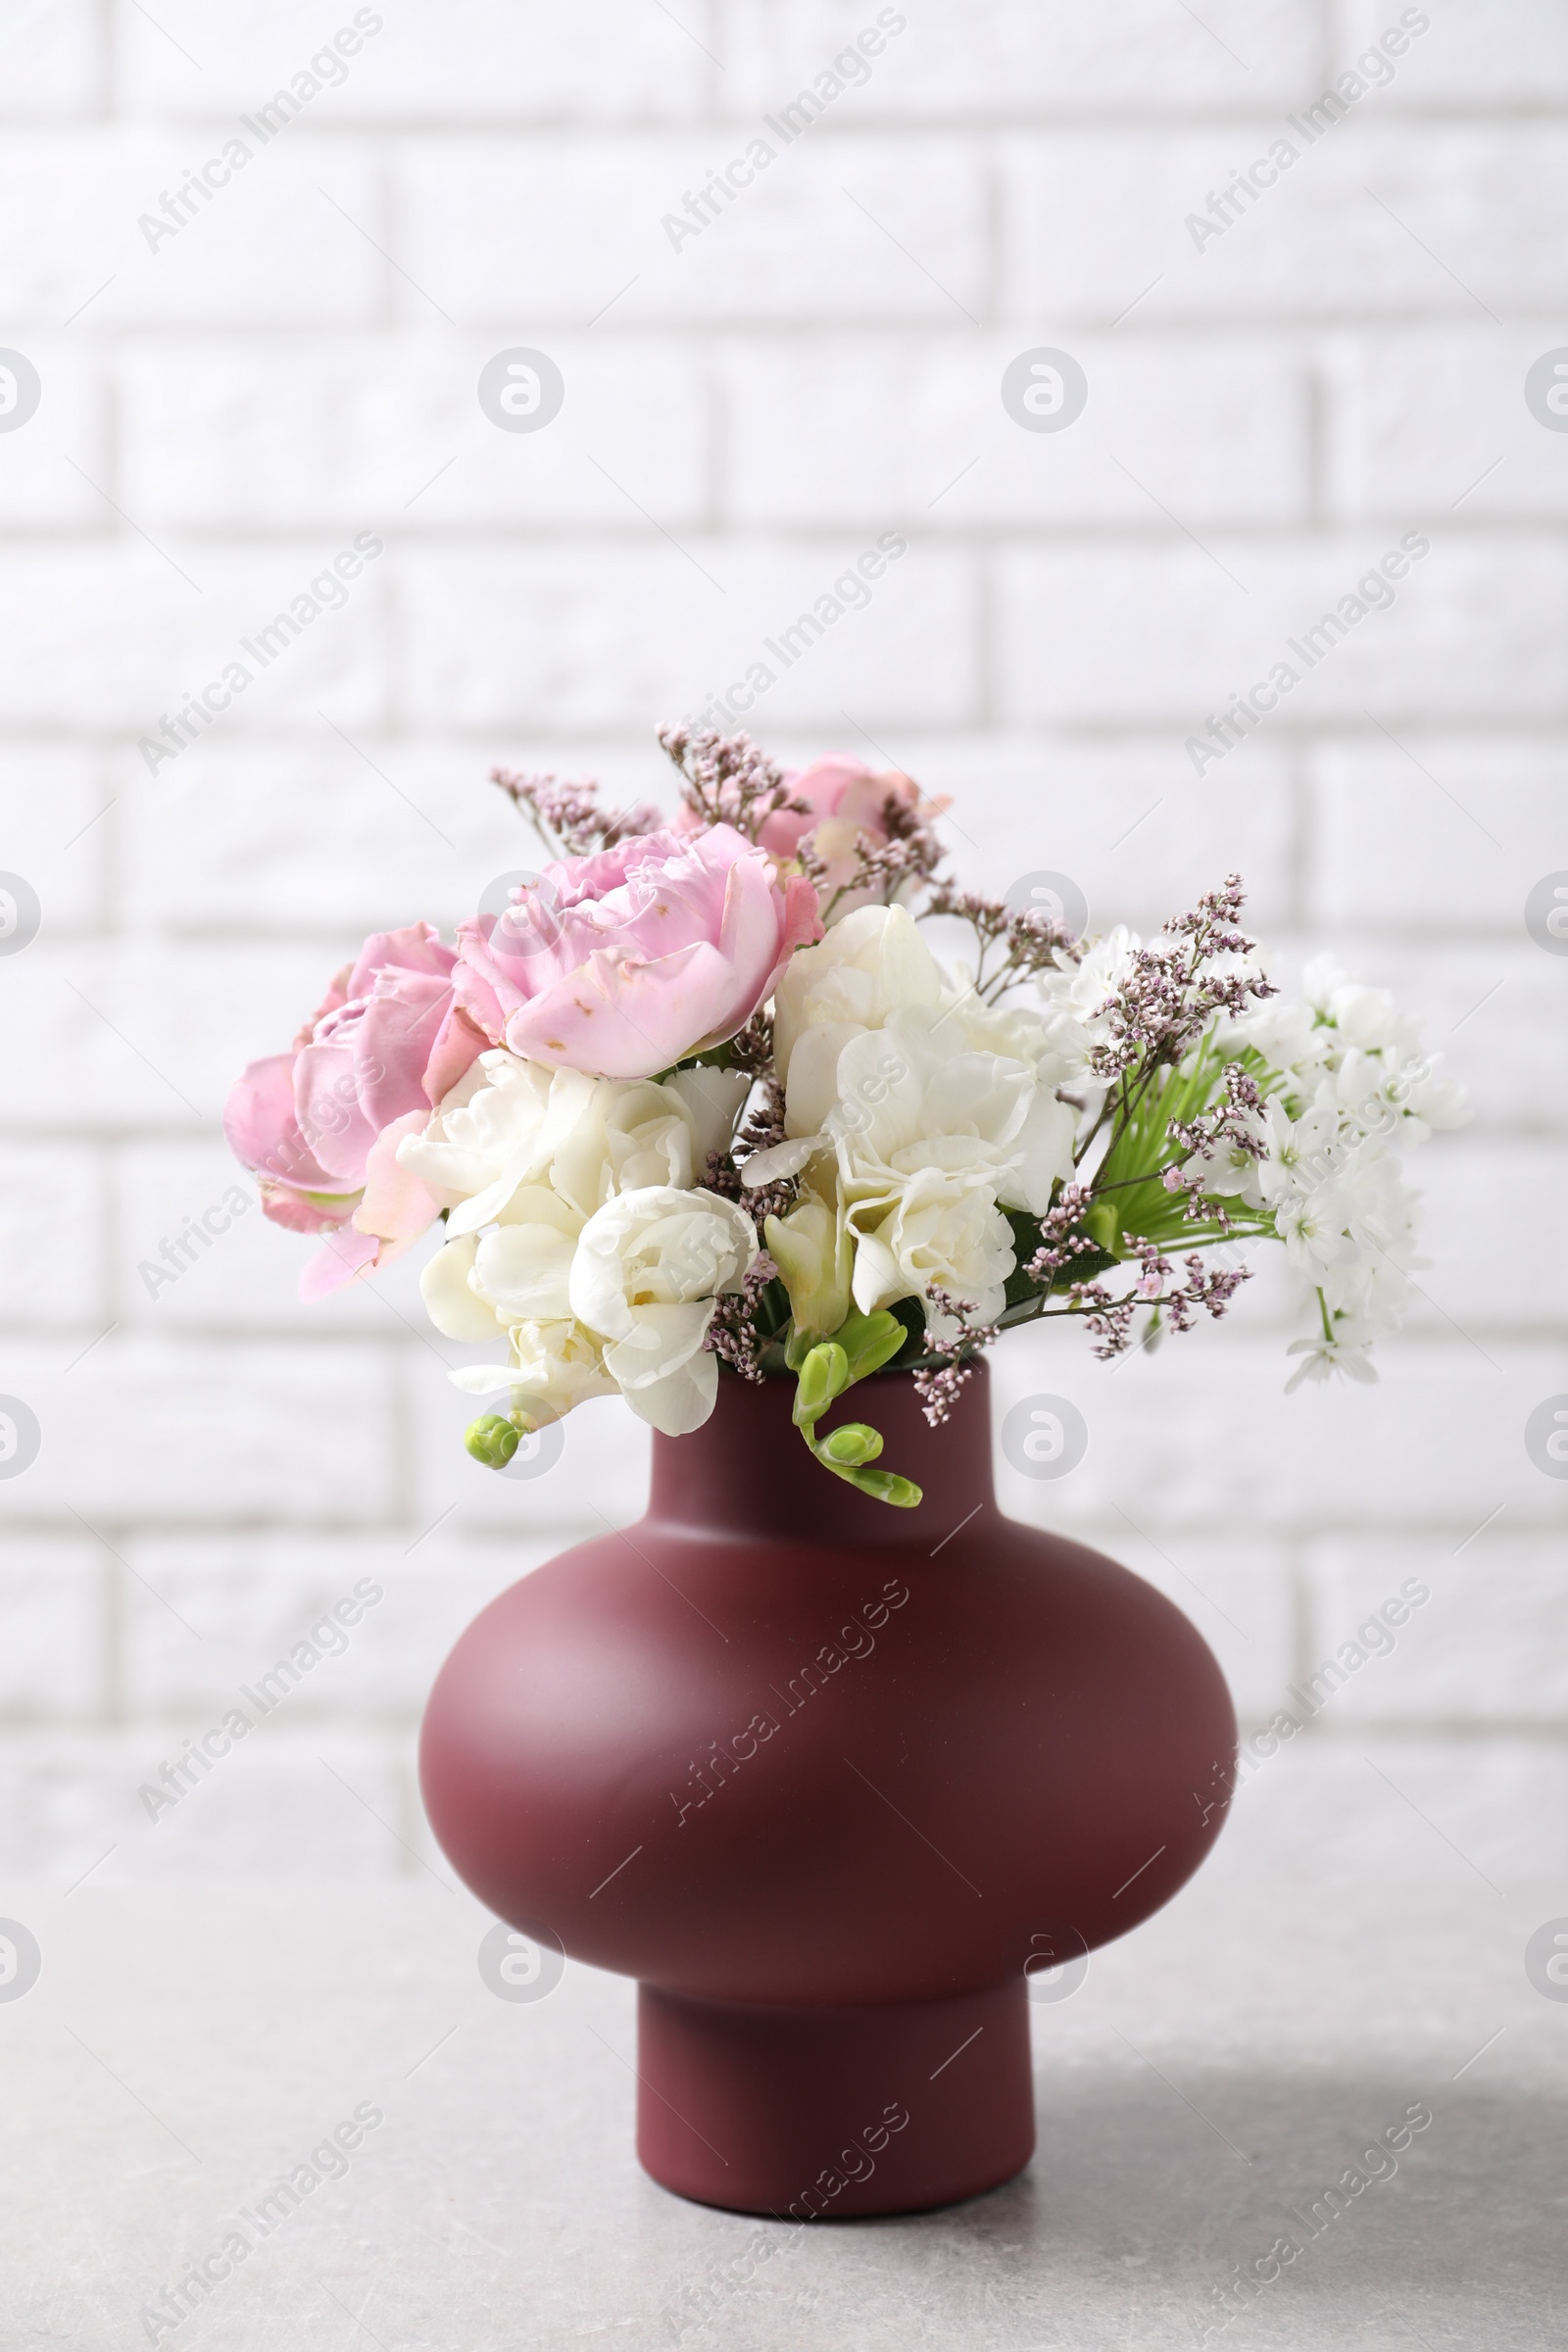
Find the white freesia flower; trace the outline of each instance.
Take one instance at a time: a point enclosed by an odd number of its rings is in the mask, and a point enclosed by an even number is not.
[[[661,1183],[689,1188],[706,1177],[709,1152],[726,1151],[751,1081],[741,1073],[703,1068],[681,1072],[663,1082],[597,1079],[572,1070],[550,1069],[499,1050],[484,1053],[458,1089],[446,1098],[421,1132],[399,1145],[398,1161],[452,1205],[448,1232],[469,1234],[503,1216],[519,1188],[547,1185],[585,1218],[613,1193]]]
[[[947,1016],[929,1006],[893,1010],[881,1029],[854,1036],[841,1048],[833,1073],[834,1102],[821,1133],[760,1155],[746,1168],[748,1182],[770,1182],[785,1156],[832,1149],[837,1156],[841,1200],[857,1246],[852,1295],[863,1313],[925,1293],[931,1283],[971,1300],[983,1321],[999,1313],[1016,1255],[1004,1205],[1043,1214],[1055,1182],[1073,1175],[1074,1113],[1039,1081],[1032,1064],[991,1053],[953,1049],[945,1034]]]
[[[512,1194],[496,1222],[481,1233],[458,1233],[448,1240],[424,1267],[419,1283],[426,1309],[437,1329],[454,1340],[481,1343],[510,1335],[519,1323],[570,1320],[569,1276],[577,1240],[589,1219],[571,1200],[542,1185],[524,1185]],[[456,1385],[472,1390],[475,1366],[451,1374]]]
[[[944,1006],[942,1036],[954,1035],[965,1050],[988,1053],[1031,1065],[1040,1084],[1054,1087],[1081,1073],[1087,1057],[1088,1040],[1075,1015],[1050,1004],[1043,1010],[1011,1001],[996,1004],[985,1003],[967,986]]]
[[[1043,1008],[985,1003],[966,976],[952,976],[934,956],[913,919],[902,906],[869,906],[849,914],[817,947],[798,952],[779,983],[775,1003],[775,1055],[787,1098],[785,1128],[791,1138],[816,1138],[840,1097],[838,1069],[845,1048],[867,1034],[881,1032],[895,1013],[916,1006],[939,1015],[936,1031],[946,1054],[985,1054],[1028,1065],[1041,1085],[1052,1087],[1082,1069],[1088,1044],[1072,1015],[1050,1004]],[[797,1172],[808,1155],[782,1155],[776,1173]]]
[[[446,1336],[461,1342],[483,1343],[493,1340],[508,1329],[493,1300],[478,1294],[473,1278],[479,1237],[470,1234],[447,1241],[420,1271],[420,1294],[433,1325]]]
[[[1038,1080],[1032,1065],[990,1053],[950,1051],[941,1016],[916,1007],[894,1013],[881,1035],[861,1037],[844,1050],[837,1070],[837,1103],[829,1123],[842,1167],[879,1164],[906,1173],[931,1165],[955,1171],[985,1170],[1001,1204],[1044,1214],[1055,1181],[1072,1179],[1073,1112]]]
[[[420,1288],[433,1323],[448,1337],[468,1343],[507,1339],[507,1363],[465,1366],[451,1374],[455,1385],[477,1396],[513,1391],[514,1403],[532,1423],[557,1417],[587,1396],[615,1393],[619,1380],[607,1364],[602,1342],[626,1335],[595,1331],[577,1319],[572,1302],[572,1272],[582,1235],[608,1201],[653,1194],[709,1201],[712,1196],[697,1192],[711,1152],[725,1152],[752,1082],[745,1074],[699,1066],[662,1082],[605,1080],[544,1067],[499,1050],[484,1054],[416,1136],[400,1146],[400,1161],[450,1204],[448,1239],[424,1269]],[[641,1373],[644,1358],[617,1359]]]
[[[512,1360],[505,1365],[477,1364],[463,1367],[451,1376],[456,1386],[477,1398],[511,1392],[511,1406],[534,1429],[564,1417],[578,1404],[594,1396],[617,1394],[617,1385],[605,1366],[603,1348],[597,1337],[569,1318],[524,1322],[511,1327]]]
[[[419,1135],[404,1138],[396,1150],[399,1164],[420,1179],[449,1206],[480,1201],[484,1211],[470,1222],[483,1223],[522,1182],[539,1180],[588,1100],[595,1082],[569,1072],[558,1073],[498,1049],[482,1053],[456,1089],[445,1097]],[[558,1076],[569,1083],[556,1088]]]
[[[971,1302],[980,1321],[994,1320],[1004,1304],[1005,1283],[1015,1264],[1011,1230],[996,1206],[994,1194],[982,1177],[926,1166],[907,1177],[878,1177],[869,1170],[857,1177],[848,1220],[858,1237],[853,1283],[854,1301],[864,1314],[925,1293],[932,1284]],[[956,1338],[959,1326],[925,1301],[927,1327],[939,1338]]]
[[[797,950],[777,982],[774,1004],[774,1046],[779,1073],[786,1083],[795,1046],[806,1028],[826,1024],[843,1024],[859,1031],[881,1028],[891,1011],[912,1004],[940,1007],[950,992],[946,977],[913,918],[901,906],[866,906],[856,910],[835,926],[817,946]]]
[[[774,1008],[775,1064],[787,1096],[786,1130],[793,1137],[818,1134],[836,1099],[835,1082],[840,1054],[853,1040],[881,1030],[892,1013],[914,1004],[940,1011],[953,996],[951,985],[912,917],[901,906],[868,906],[857,909],[829,931],[820,945],[796,952],[776,986]]]
[[[716,1395],[717,1358],[702,1348],[719,1294],[738,1290],[758,1253],[755,1227],[745,1211],[712,1192],[656,1185],[618,1195],[594,1213],[578,1236],[568,1281],[569,1304],[577,1320],[603,1342],[605,1363],[634,1410],[667,1436],[683,1435],[708,1420]]]
[[[833,1187],[829,1198],[822,1192],[805,1192],[785,1216],[769,1215],[765,1224],[766,1247],[787,1289],[795,1334],[830,1337],[844,1322],[852,1302],[853,1247],[843,1205]]]

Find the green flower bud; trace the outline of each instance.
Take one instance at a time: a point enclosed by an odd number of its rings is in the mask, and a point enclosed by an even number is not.
[[[879,1433],[863,1423],[852,1423],[843,1426],[831,1433],[823,1443],[822,1451],[835,1465],[857,1467],[873,1460],[882,1452],[884,1441]]]
[[[518,1446],[520,1434],[514,1423],[500,1416],[491,1414],[480,1417],[470,1424],[465,1435],[465,1447],[473,1458],[491,1468],[502,1469],[511,1461]]]
[[[876,1469],[857,1469],[847,1474],[856,1486],[875,1498],[897,1507],[915,1508],[922,1500],[922,1491],[916,1484],[898,1474]]]
[[[850,1382],[849,1360],[842,1347],[830,1342],[813,1347],[801,1364],[793,1415],[797,1425],[813,1423]]]

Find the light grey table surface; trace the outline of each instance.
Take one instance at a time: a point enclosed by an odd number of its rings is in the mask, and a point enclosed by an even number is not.
[[[475,1961],[487,1916],[437,1882],[337,1888],[220,1886],[0,1895],[39,1939],[43,1973],[24,1997],[0,2001],[0,2346],[126,2347],[150,2340],[141,2314],[362,2102],[383,2114],[336,2178],[325,2178],[180,2325],[156,2328],[157,2342],[236,2352],[486,2352],[486,2347],[669,2346],[877,2352],[1192,2346],[1216,2317],[1213,2290],[1267,2251],[1405,2108],[1424,2101],[1432,2125],[1207,2342],[1244,2347],[1542,2347],[1568,2342],[1568,2004],[1535,1990],[1523,1967],[1530,1933],[1568,1908],[1568,1886],[1494,1892],[1455,1860],[1452,1877],[1349,1888],[1207,1874],[1128,1940],[1100,1954],[1072,1998],[1033,2009],[1040,2149],[1025,2176],[998,2192],[936,2216],[784,2230],[682,2203],[641,2176],[632,2153],[634,2028],[630,1985],[573,1966],[545,2000],[506,2002],[486,1989]],[[676,2335],[697,2288],[710,2316]]]

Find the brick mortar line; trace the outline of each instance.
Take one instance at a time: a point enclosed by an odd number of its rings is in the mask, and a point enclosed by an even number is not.
[[[883,318],[848,314],[842,323],[817,312],[793,321],[772,312],[756,319],[686,318],[658,321],[630,317],[602,328],[565,314],[551,316],[530,308],[530,321],[591,340],[594,348],[624,341],[702,341],[707,348],[719,336],[748,347],[758,343],[919,337],[963,348],[978,339],[1031,329],[1033,319],[1008,318],[982,328],[959,329],[939,313]],[[116,348],[139,341],[166,352],[179,342],[226,348],[306,341],[350,351],[382,339],[429,345],[517,326],[514,314],[449,328],[398,319],[391,326],[283,320],[206,325],[200,319],[99,322],[90,319],[71,329],[72,343]],[[1260,324],[1243,308],[1223,317],[1205,312],[1184,317],[1146,316],[1122,330],[1089,313],[1077,314],[1075,323],[1108,340],[1114,331],[1119,345],[1179,335],[1200,338],[1222,336],[1267,349],[1278,344],[1277,330],[1309,339],[1328,333],[1380,335],[1409,327],[1449,331],[1460,321],[1479,349],[1494,341],[1496,330],[1470,324],[1456,303],[1452,310],[1395,311],[1384,305],[1365,313],[1278,314]],[[1568,314],[1568,295],[1539,316],[1560,322]],[[39,323],[52,338],[68,331],[52,320]],[[1053,306],[1054,323],[1074,317]],[[1515,323],[1538,314],[1515,312]],[[719,365],[736,355],[720,353]]]
[[[943,553],[1026,552],[1048,557],[1102,547],[1119,549],[1183,548],[1182,530],[1109,516],[1102,520],[1052,518],[1017,523],[933,522],[922,506],[887,503],[834,523],[733,522],[710,531],[676,512],[669,516],[704,547],[744,555],[778,548],[834,551],[876,522],[900,523],[920,534],[923,545]],[[1405,504],[1340,520],[1302,515],[1253,522],[1188,510],[1221,543],[1298,552],[1339,547],[1351,538],[1365,541],[1414,518],[1447,541],[1568,547],[1568,505],[1561,517],[1433,517],[1430,505],[1413,498]],[[660,548],[662,533],[644,524],[552,518],[533,526],[400,525],[411,537],[387,550],[395,565],[400,553],[489,551],[546,555],[630,546]],[[185,525],[152,511],[148,517],[179,549],[216,548],[239,558],[275,550],[297,551],[307,562],[321,542],[367,512],[385,520],[392,510],[370,502],[316,527],[265,532],[248,523]],[[137,534],[127,529],[95,529],[68,524],[5,526],[9,547],[82,553],[136,546]]]
[[[971,748],[980,757],[1004,748],[1045,761],[1079,751],[1135,753],[1150,759],[1171,750],[1171,739],[1191,730],[1193,713],[1134,724],[1112,721],[1044,726],[1035,734],[1004,725],[990,733],[956,724],[944,732],[902,730],[906,744],[935,760]],[[457,752],[491,762],[512,743],[573,760],[586,753],[616,756],[646,748],[642,735],[612,735],[609,730],[566,731],[508,718],[457,744]],[[1435,723],[1429,711],[1403,721],[1413,739],[1449,750],[1455,737],[1484,733],[1492,741],[1560,760],[1568,733],[1568,717],[1558,723],[1457,718]],[[1378,751],[1383,739],[1376,733],[1276,727],[1276,749],[1311,754]],[[134,751],[131,733],[81,734],[29,730],[26,747],[35,751],[82,750],[122,755]],[[259,731],[229,738],[237,749],[304,760],[320,751],[319,737]],[[246,940],[306,946],[342,933],[324,923],[308,931],[284,925],[245,933]],[[834,722],[805,720],[766,730],[763,740],[786,747],[818,743]],[[384,749],[415,750],[430,741],[422,732],[382,733],[369,739]],[[182,931],[177,936],[213,945],[240,935],[235,924],[225,924],[208,932]],[[1507,933],[1491,927],[1445,935],[1479,944],[1503,944]],[[1380,916],[1370,925],[1376,936],[1409,938],[1413,926]],[[138,938],[152,943],[166,935],[165,927],[144,932],[116,927],[112,934],[118,942]],[[1311,788],[1324,793],[1337,788],[1320,779]],[[145,844],[147,833],[137,828],[131,842]],[[69,936],[75,940],[86,926],[72,925]],[[159,814],[148,810],[145,823],[155,827]],[[354,769],[344,760],[340,774],[352,776]],[[472,855],[490,854],[482,841]],[[109,924],[90,926],[107,936]]]
[[[530,741],[543,749],[574,754],[585,749],[611,754],[657,753],[651,725],[610,718],[597,727],[547,721],[443,727],[430,720],[362,731],[367,742],[420,753],[493,759],[497,734],[527,723]],[[1049,719],[1027,722],[1004,718],[989,729],[958,721],[914,721],[900,727],[905,740],[942,753],[964,748],[1048,753],[1086,740],[1114,740],[1131,748],[1157,749],[1172,730],[1190,723],[1190,711],[1178,717],[1101,721]],[[1429,715],[1419,729],[1428,742],[1455,743],[1484,755],[1500,734],[1559,758],[1568,727],[1540,719],[1435,719]],[[78,726],[0,725],[0,757],[70,747],[98,756],[125,751],[131,732],[84,723]],[[282,719],[275,726],[258,727],[225,740],[270,750],[322,750],[321,730]],[[1354,748],[1381,740],[1373,730],[1330,717],[1296,731],[1297,742],[1310,735],[1320,749]],[[779,738],[786,741],[811,739],[820,731],[813,721],[781,720]],[[345,753],[344,768],[354,771]]]
[[[167,347],[179,339],[224,348],[251,339],[274,344],[313,340],[352,347],[372,337],[403,336],[431,342],[515,333],[518,316],[514,309],[457,321],[455,327],[424,323],[410,302],[410,313],[385,326],[372,318],[346,326],[292,319],[205,327],[198,318],[90,321],[71,329],[73,339],[98,349],[140,339]],[[627,318],[612,329],[613,339],[652,339],[710,346],[716,336],[818,342],[834,338],[932,335],[977,339],[1037,332],[1038,312],[1002,316],[969,330],[956,330],[933,305],[933,311],[877,318],[846,314],[842,323],[821,314],[693,317],[639,322]],[[1463,330],[1479,347],[1496,336],[1497,328],[1481,329],[1457,298],[1450,309],[1400,309],[1386,302],[1366,311],[1330,310],[1258,315],[1239,309],[1222,315],[1206,311],[1178,316],[1146,316],[1138,322],[1137,338],[1222,336],[1266,347],[1284,333],[1306,336],[1331,332],[1380,335],[1408,330]],[[1117,329],[1114,313],[1074,309],[1071,300],[1058,295],[1051,303],[1052,329],[1107,338]],[[606,340],[585,318],[524,298],[530,330]],[[1511,304],[1501,329],[1561,325],[1568,307],[1567,299]],[[29,317],[14,308],[7,329],[54,339],[66,331],[54,315]]]
[[[1138,719],[1042,719],[1037,728],[1004,715],[993,732],[959,718],[924,739],[957,746],[1037,741],[1049,751],[1065,752],[1076,746],[1133,750],[1152,756],[1185,740],[1199,714],[1195,709]],[[1431,745],[1459,737],[1557,750],[1568,731],[1568,701],[1559,714],[1542,713],[1527,717],[1468,710],[1435,717],[1429,701],[1419,706],[1383,705],[1385,723]],[[512,744],[537,745],[564,755],[644,748],[642,735],[613,735],[610,727],[573,729],[519,713],[501,716],[466,739],[478,757],[493,762]],[[1384,737],[1372,727],[1352,733],[1342,719],[1296,723],[1277,714],[1270,720],[1273,747],[1348,750],[1380,746]],[[129,722],[122,730],[83,731],[27,725],[24,739],[34,748],[95,750],[132,758],[137,736]],[[320,736],[259,727],[233,730],[225,742],[235,750],[320,755]],[[819,740],[837,721],[807,717],[768,731],[768,740],[785,744]],[[380,731],[373,740],[396,748],[429,741],[427,726],[415,721],[403,729]],[[875,705],[883,728],[904,728],[899,714]],[[1263,743],[1264,765],[1269,764],[1269,743]],[[189,772],[207,772],[203,761]]]
[[[1289,95],[1244,107],[1194,99],[1164,105],[1124,101],[1031,107],[1020,111],[932,111],[915,105],[866,121],[823,115],[809,126],[813,144],[839,146],[907,140],[910,133],[975,143],[1002,135],[1027,139],[1037,132],[1167,132],[1174,140],[1200,129],[1274,130],[1285,116],[1317,98],[1333,74]],[[523,113],[360,116],[340,122],[302,114],[288,122],[291,146],[337,147],[399,140],[458,144],[468,138],[553,138],[564,144],[610,146],[628,136],[662,142],[756,135],[762,114],[794,94],[776,89],[745,107],[660,114]],[[184,112],[151,103],[122,104],[116,95],[107,115],[86,110],[40,115],[0,111],[0,128],[45,142],[61,136],[99,133],[106,145],[135,132],[219,140],[232,132],[238,114],[257,101],[259,83],[222,111]],[[1525,123],[1568,127],[1567,94],[1560,98],[1385,102],[1375,122],[1362,122],[1361,136],[1391,140],[1406,125],[1487,131]]]
[[[204,1727],[201,1719],[212,1701],[203,1698],[181,1714],[129,1712],[113,1719],[86,1710],[50,1716],[0,1710],[0,1740],[8,1734],[26,1736],[93,1732],[106,1739],[136,1740]],[[383,1707],[359,1712],[350,1705],[313,1703],[305,1729],[305,1707],[296,1707],[302,1728],[293,1735],[300,1745],[308,1745],[309,1731],[343,1730],[369,1736],[404,1738],[421,1722],[422,1707],[400,1713]],[[288,1739],[282,1727],[266,1727],[272,1741]],[[429,1671],[432,1679],[440,1659],[432,1655]]]
[[[338,1518],[327,1516],[268,1517],[254,1513],[225,1516],[218,1513],[177,1519],[122,1510],[96,1513],[92,1532],[74,1519],[17,1516],[0,1521],[11,1534],[65,1536],[79,1549],[98,1551],[97,1538],[105,1534],[118,1543],[201,1543],[241,1538],[269,1542],[278,1537],[355,1540],[383,1546],[399,1543],[410,1535],[429,1537],[431,1557],[438,1556],[454,1528],[467,1547],[483,1550],[514,1545],[521,1540],[553,1544],[558,1535],[570,1534],[577,1541],[584,1528],[605,1527],[603,1519],[559,1517],[533,1525],[449,1519],[433,1530],[428,1519]],[[1451,1526],[1441,1531],[1451,1538]]]
[[[1568,1748],[1568,1723],[1551,1717],[1525,1716],[1515,1719],[1489,1716],[1469,1718],[1436,1715],[1429,1717],[1359,1716],[1337,1727],[1316,1717],[1300,1728],[1305,1735],[1324,1749],[1343,1748],[1350,1752],[1363,1738],[1396,1738],[1433,1740],[1466,1744],[1504,1739],[1521,1739]]]

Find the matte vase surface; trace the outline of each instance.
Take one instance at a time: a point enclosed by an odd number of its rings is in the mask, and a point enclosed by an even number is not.
[[[586,1962],[640,1979],[638,2155],[655,2180],[691,2198],[744,2212],[859,2216],[928,2209],[1000,2184],[1026,2165],[1035,2143],[1025,1968],[1066,1960],[1138,1925],[1189,1878],[1217,1833],[1234,1757],[1235,1716],[1218,1665],[1188,1620],[1150,1585],[1091,1549],[1002,1517],[992,1485],[987,1373],[979,1372],[946,1429],[928,1430],[906,1374],[873,1378],[847,1401],[887,1438],[883,1461],[924,1485],[922,1505],[902,1512],[862,1496],[813,1463],[789,1420],[794,1382],[750,1386],[725,1372],[710,1423],[679,1441],[655,1436],[652,1503],[640,1524],[572,1548],[498,1596],[464,1634],[435,1683],[421,1735],[421,1787],[435,1833],[460,1875],[502,1919]]]

